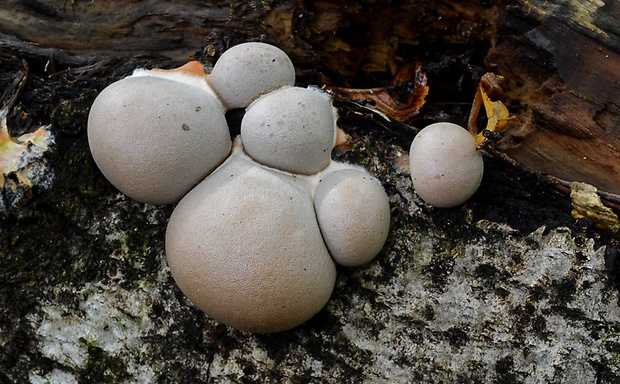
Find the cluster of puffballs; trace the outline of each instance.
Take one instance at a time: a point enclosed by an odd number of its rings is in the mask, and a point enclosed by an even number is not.
[[[332,293],[336,278],[336,264],[351,267],[367,263],[379,253],[389,232],[390,212],[388,198],[381,184],[362,167],[333,161],[330,154],[338,139],[337,116],[329,95],[319,89],[296,87],[294,66],[288,56],[278,48],[264,43],[244,43],[226,50],[208,75],[200,63],[192,62],[173,70],[137,70],[130,76],[112,84],[102,91],[93,104],[88,121],[88,139],[93,158],[103,174],[116,188],[133,199],[150,204],[176,204],[167,226],[165,242],[166,258],[174,280],[189,300],[215,320],[242,331],[263,333],[287,330],[307,321],[323,308]],[[421,131],[412,144],[411,165],[413,182],[418,194],[429,203],[446,207],[460,204],[472,195],[481,180],[460,175],[468,166],[455,155],[463,150],[446,142],[460,142],[461,132],[473,138],[459,126],[439,124],[440,133],[432,133],[429,127]],[[225,114],[234,109],[244,109],[239,136],[232,139]],[[457,165],[454,173],[448,167],[431,145],[437,146]],[[471,160],[477,153],[474,142],[473,153],[467,152],[466,158],[482,167],[482,158]],[[463,185],[468,183],[471,194],[463,199]],[[456,192],[437,192],[433,183]],[[424,168],[430,158],[437,158],[432,169]]]
[[[336,113],[329,95],[319,89],[296,87],[294,66],[288,56],[276,47],[261,43],[246,43],[232,47],[223,54],[207,76],[200,63],[191,62],[175,70],[136,70],[133,75],[112,84],[102,91],[93,104],[88,121],[88,139],[93,158],[105,177],[122,192],[135,200],[152,204],[176,204],[167,226],[165,242],[166,258],[174,280],[189,300],[215,320],[242,331],[263,333],[287,330],[308,320],[321,310],[331,296],[336,280],[336,265],[355,266],[367,263],[379,253],[387,238],[390,220],[388,197],[380,183],[361,167],[332,161],[331,152],[337,141]],[[233,109],[244,109],[239,136],[232,140],[225,114]]]

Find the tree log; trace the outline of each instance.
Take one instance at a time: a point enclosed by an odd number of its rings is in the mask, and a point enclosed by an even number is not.
[[[511,104],[524,106],[523,110],[515,114],[518,118],[510,122],[506,136],[497,143],[499,149],[513,158],[523,166],[567,180],[587,182],[605,191],[620,194],[620,69],[620,2],[570,2],[562,7],[546,2],[534,2],[528,7],[513,6],[507,7],[500,30],[498,42],[486,57],[487,66],[507,78],[506,92]]]
[[[11,171],[4,176],[0,202],[0,382],[207,382],[357,383],[362,382],[580,382],[615,383],[620,381],[620,292],[620,245],[617,235],[585,219],[573,219],[569,194],[558,193],[556,179],[588,182],[608,192],[617,192],[618,93],[618,2],[429,0],[380,2],[372,1],[239,1],[223,2],[173,1],[9,0],[0,8],[0,109],[13,139],[46,138],[46,150],[26,141],[0,146],[0,160],[6,160],[6,148],[17,148],[29,162],[23,173]],[[228,47],[252,39],[280,45],[293,59],[300,84],[387,89],[401,68],[422,68],[430,91],[423,107],[401,121],[373,112],[371,104],[338,97],[339,125],[351,136],[348,145],[335,149],[333,158],[362,165],[381,181],[390,197],[392,216],[390,235],[379,257],[359,268],[339,268],[336,288],[327,306],[310,321],[290,331],[271,335],[249,335],[218,324],[193,306],[177,288],[165,263],[164,234],[173,206],[154,207],[128,199],[107,182],[93,162],[86,137],[86,121],[91,103],[103,88],[139,67],[172,67],[197,58],[209,68]],[[445,211],[428,206],[413,192],[405,152],[416,132],[426,124],[444,119],[465,125],[480,78],[489,70],[506,77],[506,102],[514,119],[487,148],[484,177],[479,191],[464,205]]]

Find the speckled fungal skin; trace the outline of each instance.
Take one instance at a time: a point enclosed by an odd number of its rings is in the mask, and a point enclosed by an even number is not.
[[[237,108],[244,108],[260,96],[281,87],[294,85],[295,79],[295,69],[289,57],[283,51],[276,47],[265,43],[252,42],[238,45],[231,48],[224,52],[215,65],[207,81],[217,94],[227,110]]]
[[[245,149],[250,156],[257,161],[268,166],[293,173],[310,175],[318,172],[325,168],[331,161],[331,151],[334,145],[336,130],[334,113],[330,98],[323,91],[297,87],[286,87],[260,97],[247,108],[241,124],[241,133]]]
[[[379,253],[385,242],[389,231],[390,219],[390,209],[388,199],[383,188],[377,179],[373,178],[365,170],[349,168],[328,173],[320,181],[316,189],[314,197],[316,214],[326,244],[334,260],[341,265],[351,267],[362,265],[370,261]]]
[[[201,180],[223,162],[230,151],[231,140],[224,114],[220,106],[213,96],[195,87],[159,77],[127,77],[107,87],[97,98],[92,106],[88,121],[88,139],[93,158],[106,178],[123,193],[137,200],[152,204],[168,204],[176,202]]]
[[[461,204],[468,200],[477,190],[482,180],[484,166],[482,157],[477,148],[475,140],[468,131],[456,124],[442,122],[429,125],[420,131],[412,142],[409,156],[411,176],[416,193],[426,202],[436,207],[443,208],[453,207]]]
[[[322,308],[330,297],[336,279],[336,269],[324,244],[314,213],[311,197],[305,182],[289,174],[278,172],[262,166],[237,149],[227,161],[182,199],[171,217],[166,234],[166,248],[167,260],[176,282],[191,301],[213,318],[234,328],[249,332],[277,332],[292,328],[308,320]]]

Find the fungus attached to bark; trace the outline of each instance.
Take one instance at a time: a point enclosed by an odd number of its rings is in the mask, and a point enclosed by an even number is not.
[[[102,91],[93,104],[88,118],[88,139],[93,158],[104,175],[116,188],[134,199],[151,204],[167,204],[176,202],[223,161],[230,151],[231,139],[221,105],[213,95],[199,88],[181,82],[153,76],[129,77],[112,84]]]
[[[250,43],[237,46],[224,53],[209,76],[205,75],[201,65],[194,61],[174,71],[143,70],[106,88],[96,100],[89,115],[88,137],[94,159],[105,176],[122,192],[142,202],[161,204],[179,202],[170,218],[166,235],[166,256],[173,276],[179,287],[194,304],[216,320],[240,330],[251,332],[276,332],[292,328],[308,320],[324,306],[332,293],[336,276],[335,262],[348,266],[361,265],[376,256],[386,240],[390,216],[387,196],[380,184],[361,168],[331,161],[331,152],[336,140],[336,113],[327,94],[319,90],[293,87],[294,69],[288,57],[279,49],[265,44]],[[224,112],[234,108],[247,108],[241,122],[241,133],[230,156],[231,141]]]
[[[294,67],[289,57],[283,51],[276,47],[265,43],[245,43],[233,47],[224,52],[216,63],[207,80],[209,84],[217,94],[226,109],[245,108],[254,100],[260,96],[284,86],[293,86],[295,79],[295,72]]]
[[[433,206],[443,208],[454,207],[467,201],[476,191],[482,179],[484,166],[482,156],[478,151],[475,140],[471,134],[463,128],[455,124],[442,122],[429,125],[418,133],[412,142],[409,155],[410,169],[413,185],[418,195],[425,201]]]

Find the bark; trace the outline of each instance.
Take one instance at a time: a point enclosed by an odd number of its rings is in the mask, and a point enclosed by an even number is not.
[[[382,3],[284,0],[271,2],[191,2],[8,1],[0,11],[0,82],[9,130],[14,139],[30,132],[49,133],[53,143],[45,151],[28,144],[28,166],[7,174],[1,196],[0,241],[0,376],[2,382],[550,382],[617,382],[620,378],[620,317],[618,283],[620,245],[616,234],[596,228],[594,222],[571,218],[571,201],[544,172],[569,181],[586,181],[612,193],[618,133],[617,100],[612,99],[619,74],[612,72],[617,59],[617,2],[544,2],[421,1]],[[261,40],[281,46],[293,58],[300,83],[362,88],[387,86],[402,67],[420,65],[428,79],[429,92],[424,107],[404,122],[380,116],[358,102],[339,97],[340,126],[351,136],[350,145],[333,152],[335,158],[364,166],[382,182],[389,195],[393,215],[388,242],[379,256],[367,265],[352,269],[339,268],[336,288],[327,306],[314,319],[291,331],[272,335],[247,335],[216,323],[191,305],[175,285],[165,264],[164,234],[173,206],[156,207],[137,203],[117,192],[98,171],[87,148],[86,121],[91,103],[104,87],[140,66],[169,68],[195,58],[210,66],[227,47],[248,40]],[[506,76],[506,102],[514,116],[502,138],[488,146],[483,183],[472,200],[451,210],[432,209],[414,194],[406,165],[406,151],[417,130],[430,121],[449,120],[465,125],[478,82],[487,70]],[[587,62],[574,59],[581,48],[589,54]],[[582,167],[584,155],[592,166]],[[505,162],[502,153],[517,162]]]
[[[620,127],[618,95],[620,91],[620,47],[618,43],[620,32],[620,2],[567,2],[564,6],[532,1],[530,7],[508,6],[499,34],[500,40],[486,58],[487,65],[506,77],[508,82],[507,93],[512,105],[523,105],[524,109],[515,115],[519,118],[510,122],[507,135],[498,144],[499,148],[525,167],[550,174],[563,179],[591,183],[604,191],[620,194]]]

